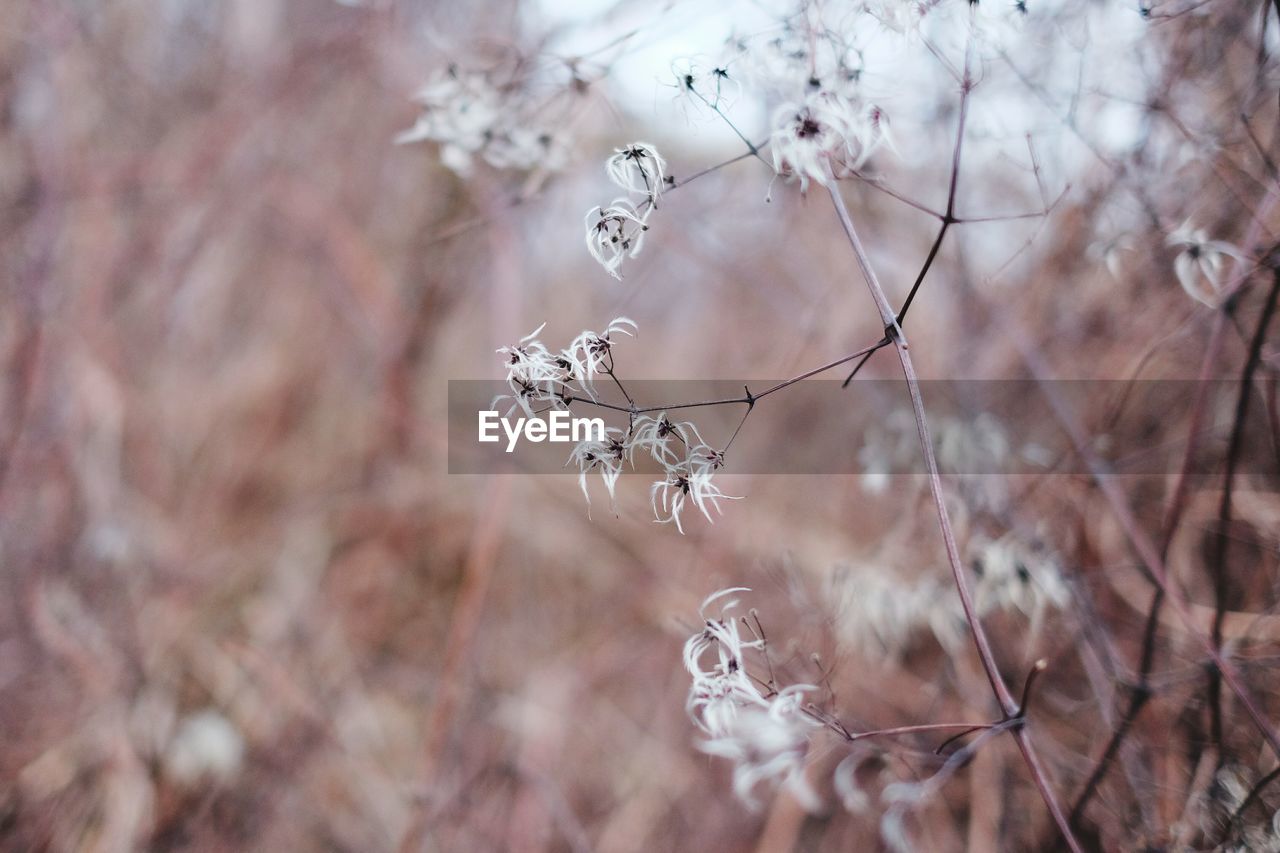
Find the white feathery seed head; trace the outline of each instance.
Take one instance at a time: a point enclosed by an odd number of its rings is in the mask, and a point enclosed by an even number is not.
[[[615,153],[606,161],[606,171],[609,177],[615,184],[629,192],[646,196],[651,206],[655,206],[664,187],[666,162],[653,145],[643,142],[634,142],[626,146],[615,149]]]
[[[684,663],[692,678],[686,707],[694,723],[707,736],[698,746],[703,751],[729,760],[733,765],[733,790],[749,807],[756,808],[755,790],[760,783],[776,783],[787,789],[806,809],[816,810],[822,805],[806,779],[804,771],[810,736],[822,725],[806,711],[805,694],[816,689],[813,685],[798,684],[775,690],[748,671],[747,651],[764,653],[764,638],[743,639],[735,611],[738,601],[727,596],[751,590],[731,587],[708,596],[699,611],[704,627],[684,644]],[[713,602],[720,602],[719,617],[708,617],[707,610]]]

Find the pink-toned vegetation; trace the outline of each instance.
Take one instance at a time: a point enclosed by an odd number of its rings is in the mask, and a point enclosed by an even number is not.
[[[557,25],[542,3],[295,0],[92,4],[14,0],[0,29],[0,842],[2,850],[827,850],[1280,849],[1280,700],[1273,671],[1280,642],[1280,440],[1274,312],[1280,285],[1280,30],[1276,8],[1219,2],[1095,3],[888,2],[808,5],[731,44],[726,63],[681,56],[667,13],[694,34],[732,30],[732,9],[621,5]],[[514,342],[544,322],[599,388],[656,378],[755,381],[729,423],[783,441],[834,441],[858,448],[864,470],[817,475],[758,474],[703,423],[679,461],[655,412],[635,425],[666,480],[624,472],[609,496],[593,472],[590,517],[575,475],[448,475],[448,379],[505,379]],[[1026,476],[947,472],[1029,454],[1019,424],[982,412],[930,417],[930,385],[911,406],[854,416],[843,392],[788,396],[801,376],[839,360],[821,379],[984,379],[1025,379],[1063,441]],[[788,78],[794,38],[843,76]],[[617,70],[668,39],[674,64],[645,68],[650,91]],[[1144,407],[1151,380],[1195,380],[1178,399]],[[579,332],[618,318],[613,355]],[[924,431],[942,472],[929,478],[918,449]],[[1067,394],[1059,379],[1099,380],[1094,394]],[[920,474],[887,473],[906,453]]]

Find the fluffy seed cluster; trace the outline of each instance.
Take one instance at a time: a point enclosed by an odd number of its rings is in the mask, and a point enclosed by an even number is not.
[[[773,111],[769,148],[776,173],[796,178],[803,192],[812,180],[823,184],[862,167],[880,146],[894,146],[884,110],[867,99],[860,86],[864,70],[863,54],[849,34],[822,25],[815,8],[807,7],[772,34],[732,40],[730,47],[745,73],[769,99],[780,105]]]
[[[935,416],[930,421],[936,457],[942,472],[954,475],[951,479],[971,509],[999,512],[1008,507],[1009,493],[1006,478],[987,475],[1003,471],[1017,459],[1032,461],[1036,450],[1030,445],[1015,449],[1009,436],[1009,430],[994,416],[988,413],[980,413],[971,418]],[[898,408],[865,430],[857,458],[861,469],[860,485],[866,494],[881,495],[889,488],[892,474],[921,470],[922,458],[914,416],[908,408]]]
[[[565,348],[553,353],[538,338],[545,325],[540,326],[513,346],[500,348],[496,351],[504,357],[507,384],[512,393],[494,398],[495,407],[500,401],[509,401],[508,415],[518,409],[531,418],[535,413],[535,405],[543,404],[545,408],[566,408],[568,400],[583,397],[594,400],[596,396],[594,384],[597,377],[612,370],[612,349],[616,335],[634,336],[637,327],[633,320],[620,316],[610,322],[603,332],[583,331]]]
[[[770,144],[775,171],[798,179],[803,192],[811,180],[826,185],[838,176],[860,169],[878,146],[887,139],[887,121],[878,107],[861,107],[835,92],[818,89],[800,101],[784,104],[775,112]]]
[[[652,484],[650,498],[655,521],[674,524],[683,534],[682,514],[692,505],[711,523],[721,511],[721,501],[740,499],[724,493],[713,479],[724,463],[724,453],[708,444],[691,421],[674,421],[664,412],[653,414],[629,411],[627,428],[608,427],[603,440],[586,440],[575,445],[566,464],[578,467],[581,491],[590,507],[589,474],[598,472],[612,503],[618,480],[626,467],[634,468],[647,457],[658,464],[663,476]],[[545,324],[513,345],[496,351],[503,357],[509,394],[496,396],[490,408],[505,406],[508,416],[519,410],[528,418],[549,410],[566,410],[575,403],[590,406],[601,402],[597,382],[605,375],[622,390],[614,374],[613,350],[619,336],[634,336],[637,328],[633,320],[619,316],[601,332],[583,331],[565,348],[554,352],[538,339]]]
[[[438,74],[419,90],[415,98],[423,110],[414,125],[395,138],[401,144],[423,141],[438,142],[442,163],[460,175],[470,175],[477,156],[496,168],[525,171],[537,168],[559,170],[567,162],[567,147],[564,139],[546,118],[531,111],[533,100],[519,83],[498,84],[489,73],[466,72],[453,65]]]
[[[904,580],[899,573],[880,565],[843,566],[832,575],[830,594],[836,608],[842,639],[849,648],[870,659],[898,661],[922,640],[931,637],[949,654],[961,651],[966,644],[966,622],[958,596],[949,581],[930,575]],[[1071,596],[1055,556],[1011,533],[997,539],[977,538],[970,547],[975,605],[980,617],[996,612],[1022,614],[1030,623],[1034,634],[1048,613],[1066,608]]]
[[[631,197],[618,197],[608,206],[597,206],[588,211],[584,220],[586,245],[590,254],[613,278],[622,279],[620,269],[625,258],[639,255],[650,216],[657,207],[658,200],[667,180],[665,161],[653,146],[643,142],[636,142],[618,149],[606,162],[606,172],[612,182],[629,193]]]
[[[819,800],[805,778],[804,768],[811,735],[823,725],[806,711],[805,693],[817,689],[812,685],[799,684],[780,689],[750,672],[746,653],[765,654],[765,639],[750,627],[750,623],[733,615],[738,602],[728,597],[747,588],[730,588],[714,593],[703,602],[699,612],[704,627],[688,639],[684,647],[684,664],[692,679],[686,706],[690,717],[705,737],[698,746],[702,751],[724,758],[733,763],[733,787],[736,794],[752,808],[757,805],[753,792],[760,783],[782,784],[807,808],[818,809]],[[718,618],[707,617],[707,609],[720,601]],[[744,639],[740,630],[745,624],[752,635]]]

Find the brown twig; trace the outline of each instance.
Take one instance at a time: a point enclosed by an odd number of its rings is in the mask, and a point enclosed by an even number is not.
[[[1165,561],[1150,537],[1139,524],[1127,499],[1104,462],[1093,448],[1084,429],[1059,393],[1052,387],[1047,366],[1038,349],[1014,323],[1004,322],[1016,346],[1059,422],[1108,502],[1127,538],[1151,576],[1179,617],[1201,644],[1214,666],[1221,670],[1223,678],[1274,752],[1280,756],[1280,737],[1262,712],[1252,694],[1247,690],[1234,666],[1224,658],[1211,641],[1197,630],[1186,600],[1170,580]],[[989,309],[1007,321],[1006,313],[989,303]]]

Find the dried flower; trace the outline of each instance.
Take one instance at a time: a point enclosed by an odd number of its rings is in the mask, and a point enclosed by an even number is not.
[[[531,333],[521,338],[516,346],[499,348],[497,352],[506,357],[507,382],[522,382],[539,383],[550,378],[560,378],[564,372],[548,349],[536,338],[546,326],[545,322]]]
[[[726,495],[711,480],[716,467],[709,458],[698,453],[694,450],[686,460],[676,465],[670,465],[665,479],[654,482],[651,488],[651,503],[656,521],[660,523],[674,523],[679,531],[683,534],[680,516],[687,502],[691,501],[710,522],[714,521],[711,514],[712,508],[720,514],[719,499],[738,500],[739,496]]]
[[[1062,609],[1070,603],[1070,593],[1052,556],[1032,549],[1011,533],[994,540],[978,539],[973,543],[975,572],[980,575],[974,590],[974,596],[980,615],[995,610],[1007,611],[1017,610],[1036,622],[1047,609]]]
[[[779,174],[790,174],[798,177],[803,192],[811,179],[825,186],[836,171],[859,168],[881,138],[871,124],[858,114],[848,100],[830,92],[818,91],[808,96],[802,103],[783,105],[775,114],[771,145],[774,167]],[[877,127],[883,127],[883,115],[877,110]]]
[[[544,323],[513,346],[500,348],[496,351],[504,357],[507,384],[512,390],[512,395],[500,395],[494,398],[491,408],[496,408],[499,401],[510,400],[511,404],[507,411],[508,415],[519,408],[526,416],[533,416],[533,403],[541,401],[558,401],[557,387],[569,376],[568,365],[559,357],[550,352],[537,338],[546,324]]]
[[[573,376],[581,381],[588,390],[597,374],[608,369],[613,335],[618,334],[634,336],[637,326],[635,322],[625,317],[618,317],[611,321],[604,331],[598,334],[591,331],[584,331],[572,341],[568,348],[562,351],[560,358],[569,364]]]
[[[1189,219],[1166,238],[1167,245],[1183,249],[1175,259],[1175,273],[1182,288],[1189,296],[1210,307],[1217,307],[1222,296],[1222,276],[1225,256],[1244,259],[1245,254],[1235,245],[1222,241],[1210,240],[1206,231],[1194,227]]]
[[[746,588],[731,588],[714,593],[704,601],[699,611],[705,626],[685,643],[684,663],[692,678],[686,706],[694,723],[709,737],[698,746],[705,752],[728,759],[734,764],[734,792],[751,807],[755,808],[754,791],[760,782],[779,781],[807,808],[816,810],[820,802],[803,776],[810,734],[822,725],[805,711],[804,693],[816,689],[811,685],[793,685],[778,691],[761,691],[758,681],[748,671],[744,653],[749,650],[764,650],[764,639],[743,640],[736,620],[727,614],[738,605],[735,599],[722,604],[720,619],[707,619],[706,610],[711,603]],[[709,667],[705,659],[714,650],[714,662]]]
[[[928,573],[911,579],[892,567],[870,563],[858,565],[839,565],[832,575],[828,595],[835,605],[842,640],[848,648],[871,660],[896,662],[930,635],[949,654],[965,648],[966,620],[953,586]],[[1047,612],[1068,607],[1071,595],[1053,555],[1030,546],[1011,533],[996,540],[977,537],[970,546],[976,582],[973,595],[979,615],[1019,612],[1028,618],[1034,634]]]
[[[529,111],[524,91],[518,86],[497,86],[488,74],[462,71],[451,65],[422,87],[414,98],[423,109],[414,126],[395,137],[397,145],[430,140],[439,143],[442,162],[457,174],[466,175],[472,171],[474,158],[479,156],[496,168],[526,170],[537,168],[556,170],[563,167],[567,159],[566,146],[556,130]]]
[[[636,142],[622,148],[615,149],[615,154],[609,158],[606,164],[607,174],[614,183],[627,190],[647,196],[651,205],[655,205],[662,190],[666,166],[665,161],[652,145],[642,142]]]
[[[587,484],[588,474],[593,470],[599,472],[612,502],[615,498],[616,483],[621,474],[626,448],[624,431],[616,428],[607,428],[604,441],[585,441],[575,445],[565,465],[576,464],[579,468],[579,485],[590,508],[590,496]]]
[[[734,762],[733,788],[736,795],[750,807],[756,807],[753,791],[760,782],[773,780],[782,782],[803,807],[815,812],[822,804],[803,775],[810,734],[821,725],[804,712],[804,692],[815,688],[809,685],[794,685],[784,689],[763,707],[748,705],[742,708],[724,734],[703,742],[699,747],[705,752]]]
[[[868,564],[856,566],[838,565],[831,577],[830,595],[835,607],[842,640],[847,647],[870,660],[897,662],[922,639],[931,635],[946,652],[953,652],[963,647],[965,626],[964,613],[953,590],[934,577],[904,578],[901,572],[882,565]]]
[[[647,209],[645,215],[641,215],[635,206],[625,199],[616,199],[608,208],[594,207],[585,216],[586,244],[591,255],[614,278],[621,279],[620,267],[625,258],[637,256],[642,246],[644,235],[648,228],[647,216],[652,207]]]
[[[670,469],[678,464],[682,454],[672,445],[673,441],[678,443],[686,455],[689,448],[703,446],[701,437],[692,421],[672,422],[665,412],[656,417],[641,414],[632,422],[631,439],[628,449],[633,461],[635,451],[643,451],[649,453],[651,457],[666,469]]]
[[[746,670],[743,654],[746,649],[763,649],[764,641],[759,638],[743,641],[737,620],[724,616],[738,605],[736,599],[722,603],[720,619],[709,619],[706,615],[707,607],[715,601],[738,592],[749,592],[749,588],[738,587],[721,590],[707,597],[699,608],[699,615],[705,627],[686,641],[683,652],[684,664],[693,680],[685,707],[694,721],[706,734],[717,736],[728,731],[740,707],[747,704],[767,705],[767,701]],[[705,661],[706,652],[715,650],[716,662],[708,668]]]

